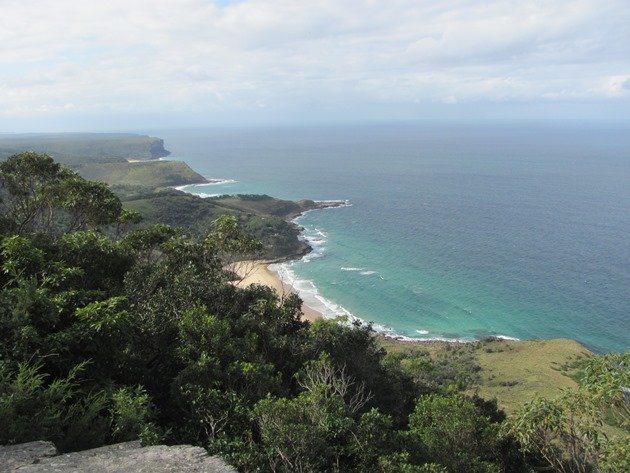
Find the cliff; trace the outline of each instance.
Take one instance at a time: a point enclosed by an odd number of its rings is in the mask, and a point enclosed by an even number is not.
[[[157,159],[168,156],[172,153],[164,148],[164,143],[163,139],[156,138],[152,138],[153,140],[150,145],[149,151],[150,153],[150,159]]]
[[[123,163],[129,160],[151,160],[167,156],[171,153],[164,148],[164,143],[162,139],[145,135],[100,133],[60,133],[56,134],[14,134],[0,135],[0,160],[18,152],[30,150],[50,155],[57,161],[69,166],[75,166],[90,163]]]

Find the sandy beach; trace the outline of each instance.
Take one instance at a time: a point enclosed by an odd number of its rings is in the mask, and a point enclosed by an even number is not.
[[[237,274],[242,278],[238,283],[239,286],[246,287],[252,284],[261,284],[275,289],[281,299],[290,293],[297,292],[291,287],[281,280],[277,274],[268,268],[269,263],[265,261],[243,261],[235,263],[233,270]],[[302,308],[303,315],[301,319],[307,320],[312,322],[323,318],[323,314],[303,303]]]

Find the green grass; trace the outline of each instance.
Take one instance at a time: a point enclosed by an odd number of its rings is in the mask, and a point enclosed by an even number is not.
[[[572,378],[574,362],[593,354],[574,340],[562,339],[554,340],[526,341],[495,341],[482,343],[476,349],[476,354],[481,371],[480,395],[487,398],[497,398],[500,407],[509,413],[514,411],[530,400],[537,396],[552,398],[558,395],[562,388],[577,388],[577,382]]]
[[[138,186],[148,188],[155,188],[205,182],[204,178],[189,167],[186,163],[177,161],[147,161],[149,162],[98,163],[81,165],[75,169],[86,179],[105,182],[113,186]]]
[[[499,340],[478,342],[467,346],[474,356],[477,364],[480,368],[478,386],[469,390],[470,393],[477,391],[480,396],[489,399],[496,398],[499,406],[508,413],[513,412],[536,396],[555,397],[562,388],[576,389],[578,385],[574,378],[577,371],[576,362],[593,354],[576,341],[565,339],[535,341],[509,341]],[[407,343],[381,337],[380,343],[389,353],[416,353],[420,351],[427,351],[435,358],[451,349],[447,344],[435,343],[421,344]]]

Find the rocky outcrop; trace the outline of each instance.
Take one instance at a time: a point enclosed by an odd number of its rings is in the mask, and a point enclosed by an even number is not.
[[[150,153],[151,159],[157,159],[168,156],[172,153],[164,148],[164,143],[163,139],[156,138],[152,138],[153,140],[150,146]]]
[[[9,446],[0,446],[0,472],[18,472],[39,473],[48,472],[105,473],[150,472],[156,473],[173,472],[236,473],[235,469],[228,465],[221,458],[209,456],[203,448],[186,445],[168,446],[163,445],[142,447],[139,441],[116,444],[89,450],[58,455],[55,446],[49,442],[39,441],[25,444]]]

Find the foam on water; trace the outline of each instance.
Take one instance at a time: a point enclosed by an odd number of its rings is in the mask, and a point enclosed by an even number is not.
[[[206,178],[208,182],[199,184],[190,184],[179,186],[175,186],[174,189],[186,192],[189,192],[189,190],[194,188],[196,190],[201,187],[214,186],[218,186],[228,184],[233,184],[239,182],[233,179],[211,178]],[[195,191],[189,193],[197,195]]]
[[[281,281],[292,289],[299,295],[306,305],[319,312],[326,318],[331,319],[339,317],[346,317],[349,322],[358,319],[346,309],[321,295],[318,289],[312,281],[299,278],[292,268],[292,262],[287,263],[269,265],[269,269],[277,274]],[[303,258],[302,261],[308,261]]]

